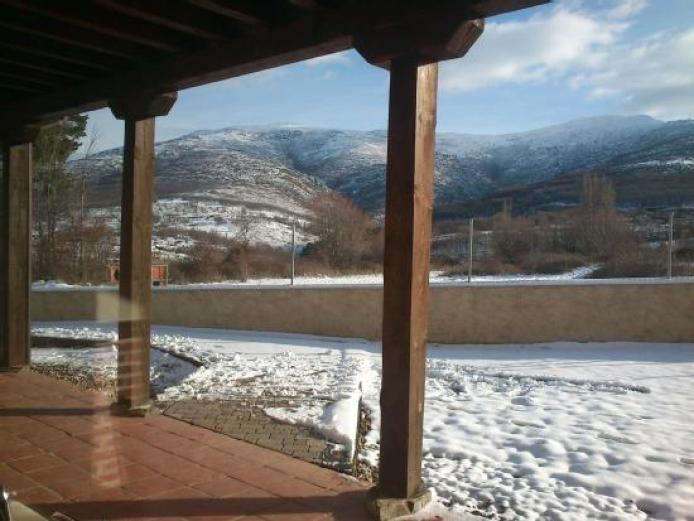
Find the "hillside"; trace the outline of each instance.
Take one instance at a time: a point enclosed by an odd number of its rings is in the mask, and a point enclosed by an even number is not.
[[[608,116],[577,120],[533,131],[498,136],[442,133],[438,136],[435,177],[437,205],[440,215],[453,216],[480,210],[491,211],[499,199],[513,197],[514,207],[526,210],[576,203],[582,172],[599,172],[613,178],[617,186],[620,205],[658,205],[694,203],[694,120],[665,123],[646,116],[621,117]],[[254,127],[195,132],[157,145],[157,194],[159,198],[210,201],[276,213],[286,218],[306,214],[306,203],[319,191],[330,189],[343,193],[371,212],[380,213],[383,209],[385,185],[386,136],[385,131],[354,131],[292,127]],[[118,189],[120,150],[111,150],[94,155],[89,165],[92,200],[96,206],[116,206],[119,196]]]
[[[466,201],[440,206],[437,212],[438,216],[447,218],[474,215],[488,215],[497,211],[505,200],[512,200],[515,213],[530,213],[540,210],[551,210],[577,204],[581,196],[582,178],[587,173],[595,173],[606,177],[612,181],[616,189],[617,203],[621,208],[685,206],[694,204],[694,120],[666,123],[626,140],[617,148],[612,148],[612,154],[607,153],[611,148],[603,149],[603,155],[589,154],[583,165],[575,164],[553,176],[534,182],[499,187],[491,193],[475,201]]]

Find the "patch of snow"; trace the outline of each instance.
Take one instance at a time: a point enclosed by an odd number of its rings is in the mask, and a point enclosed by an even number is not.
[[[497,520],[560,520],[639,521],[644,520],[689,521],[694,503],[694,423],[690,409],[694,393],[694,344],[612,343],[580,343],[558,342],[537,345],[465,346],[430,346],[428,353],[424,427],[423,474],[425,485],[435,489],[440,499],[453,513],[478,515]],[[164,399],[260,396],[288,397],[293,404],[268,411],[277,418],[311,425],[347,443],[347,433],[355,431],[358,397],[371,412],[372,429],[358,458],[377,466],[378,460],[380,415],[379,406],[381,363],[379,344],[362,340],[326,338],[299,335],[192,329],[154,326],[154,337],[169,339],[167,348],[199,358],[204,365],[159,393]],[[35,324],[38,332],[74,330],[76,335],[110,334],[106,329],[83,323],[63,324]]]
[[[351,396],[324,404],[303,404],[295,408],[265,408],[264,411],[270,416],[283,422],[308,426],[323,433],[330,439],[338,442],[344,446],[351,459],[354,455],[355,443],[358,428],[360,396],[357,392]]]

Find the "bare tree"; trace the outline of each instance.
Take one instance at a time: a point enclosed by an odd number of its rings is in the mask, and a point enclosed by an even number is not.
[[[42,278],[55,276],[56,257],[58,244],[56,238],[60,222],[68,217],[74,180],[66,165],[68,158],[79,146],[81,138],[85,135],[87,116],[73,115],[41,130],[35,142],[34,213],[34,225],[36,240],[35,246],[36,258],[35,273]]]
[[[309,248],[309,252],[324,258],[331,266],[342,269],[358,267],[359,263],[365,260],[380,262],[382,255],[380,230],[373,219],[348,199],[336,193],[325,193],[315,198],[309,206],[313,214],[313,218],[309,226],[308,231],[317,237],[317,241]]]
[[[244,281],[248,279],[249,272],[248,267],[248,261],[249,247],[251,243],[251,238],[257,222],[257,217],[249,212],[244,206],[236,220],[237,230],[235,235],[235,239],[238,245],[237,251],[234,252],[238,259],[240,268],[241,278]]]
[[[77,162],[74,170],[74,174],[77,179],[78,213],[76,225],[77,245],[77,277],[80,282],[84,282],[85,274],[85,233],[86,223],[85,219],[87,198],[87,181],[89,173],[90,161],[95,151],[101,136],[100,130],[98,126],[92,125],[89,131],[82,158]]]

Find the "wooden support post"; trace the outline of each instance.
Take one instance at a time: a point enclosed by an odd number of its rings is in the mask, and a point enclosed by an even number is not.
[[[354,36],[354,47],[370,63],[390,69],[390,87],[386,195],[382,352],[383,368],[381,395],[381,431],[379,484],[370,491],[367,506],[376,519],[383,521],[410,514],[422,508],[429,500],[428,493],[421,488],[421,467],[426,350],[429,307],[429,271],[433,191],[438,61],[464,56],[484,30],[484,20],[457,19],[452,17],[429,23],[413,18],[407,31],[400,26]]]
[[[119,284],[120,304],[118,370],[118,400],[128,408],[144,407],[149,402],[149,365],[151,298],[151,250],[154,161],[154,118],[139,121],[125,120],[125,136],[123,170]]]
[[[118,401],[121,407],[130,412],[146,411],[149,403],[150,384],[149,367],[151,317],[151,252],[155,154],[155,123],[154,116],[167,114],[176,99],[175,95],[111,101],[111,109],[116,117],[125,120],[125,139],[124,143],[119,280],[120,309],[119,318],[118,378],[117,383]]]
[[[379,483],[375,492],[381,503],[376,512],[380,520],[410,513],[399,508],[410,503],[416,511],[418,502],[424,504],[427,500],[421,488],[422,433],[429,292],[429,269],[433,188],[437,78],[438,64],[419,65],[415,58],[405,57],[392,60],[390,64],[390,92],[386,194],[383,321],[383,372],[381,396],[381,434]],[[389,499],[396,501],[383,509]],[[396,511],[385,512],[394,505]]]
[[[23,131],[2,137],[2,181],[0,187],[0,370],[9,370],[20,369],[30,363],[30,312],[31,272],[31,247],[32,153],[32,142],[35,137],[35,131]]]

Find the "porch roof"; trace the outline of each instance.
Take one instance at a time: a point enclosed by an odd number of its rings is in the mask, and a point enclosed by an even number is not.
[[[7,124],[32,123],[72,113],[105,107],[111,99],[127,97],[129,93],[157,93],[175,91],[357,47],[360,39],[367,39],[370,47],[379,40],[390,41],[399,33],[408,45],[423,49],[427,47],[426,34],[438,34],[441,24],[457,24],[539,4],[547,0],[183,0],[176,1],[156,0],[83,0],[64,2],[45,0],[0,0],[0,113]],[[413,34],[413,26],[424,36],[417,39]]]

